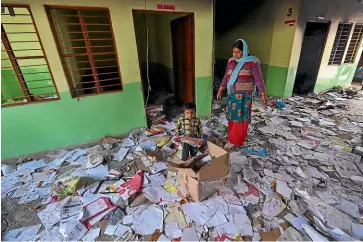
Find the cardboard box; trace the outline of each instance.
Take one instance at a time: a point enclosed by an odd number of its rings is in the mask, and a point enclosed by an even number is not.
[[[214,144],[210,142],[207,142],[207,152],[202,156],[193,158],[187,161],[183,161],[176,156],[173,159],[169,164],[171,166],[177,169],[179,173],[178,176],[179,185],[179,189],[182,193],[187,192],[191,197],[195,201],[199,201],[203,200],[211,195],[216,192],[219,188],[223,186],[227,180],[230,167],[229,154],[228,152]],[[207,155],[211,155],[212,159],[209,163],[198,170],[196,164]]]

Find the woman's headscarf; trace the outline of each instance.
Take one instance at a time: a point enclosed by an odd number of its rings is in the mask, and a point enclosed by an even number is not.
[[[227,86],[227,91],[229,95],[237,79],[240,71],[243,67],[243,65],[247,62],[253,61],[256,62],[260,62],[258,58],[254,56],[249,56],[249,51],[248,46],[245,40],[241,39],[239,39],[234,42],[241,41],[242,41],[243,45],[243,55],[240,59],[232,58],[238,63],[234,69],[229,79]]]

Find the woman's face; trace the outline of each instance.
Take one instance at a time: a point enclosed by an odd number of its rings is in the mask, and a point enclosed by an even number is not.
[[[242,56],[243,52],[238,48],[234,47],[233,50],[233,57],[237,59],[240,59]]]

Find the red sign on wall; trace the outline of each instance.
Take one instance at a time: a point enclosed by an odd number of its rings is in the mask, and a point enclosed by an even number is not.
[[[176,6],[175,5],[161,4],[157,4],[157,9],[160,10],[176,10]]]
[[[294,25],[296,22],[296,20],[287,20],[283,23],[290,25],[288,26],[294,26]]]

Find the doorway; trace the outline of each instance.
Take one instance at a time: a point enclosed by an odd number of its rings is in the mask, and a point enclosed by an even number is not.
[[[295,94],[307,94],[313,92],[317,78],[326,41],[330,26],[330,22],[315,22],[309,21],[307,23],[304,35],[301,52],[297,70],[293,92]]]
[[[137,10],[133,10],[133,15],[135,32],[142,83],[143,84],[144,100],[146,105],[153,105],[164,104],[164,111],[173,111],[166,114],[169,120],[182,111],[183,104],[195,101],[195,88],[194,39],[194,15],[186,13],[177,13]]]

